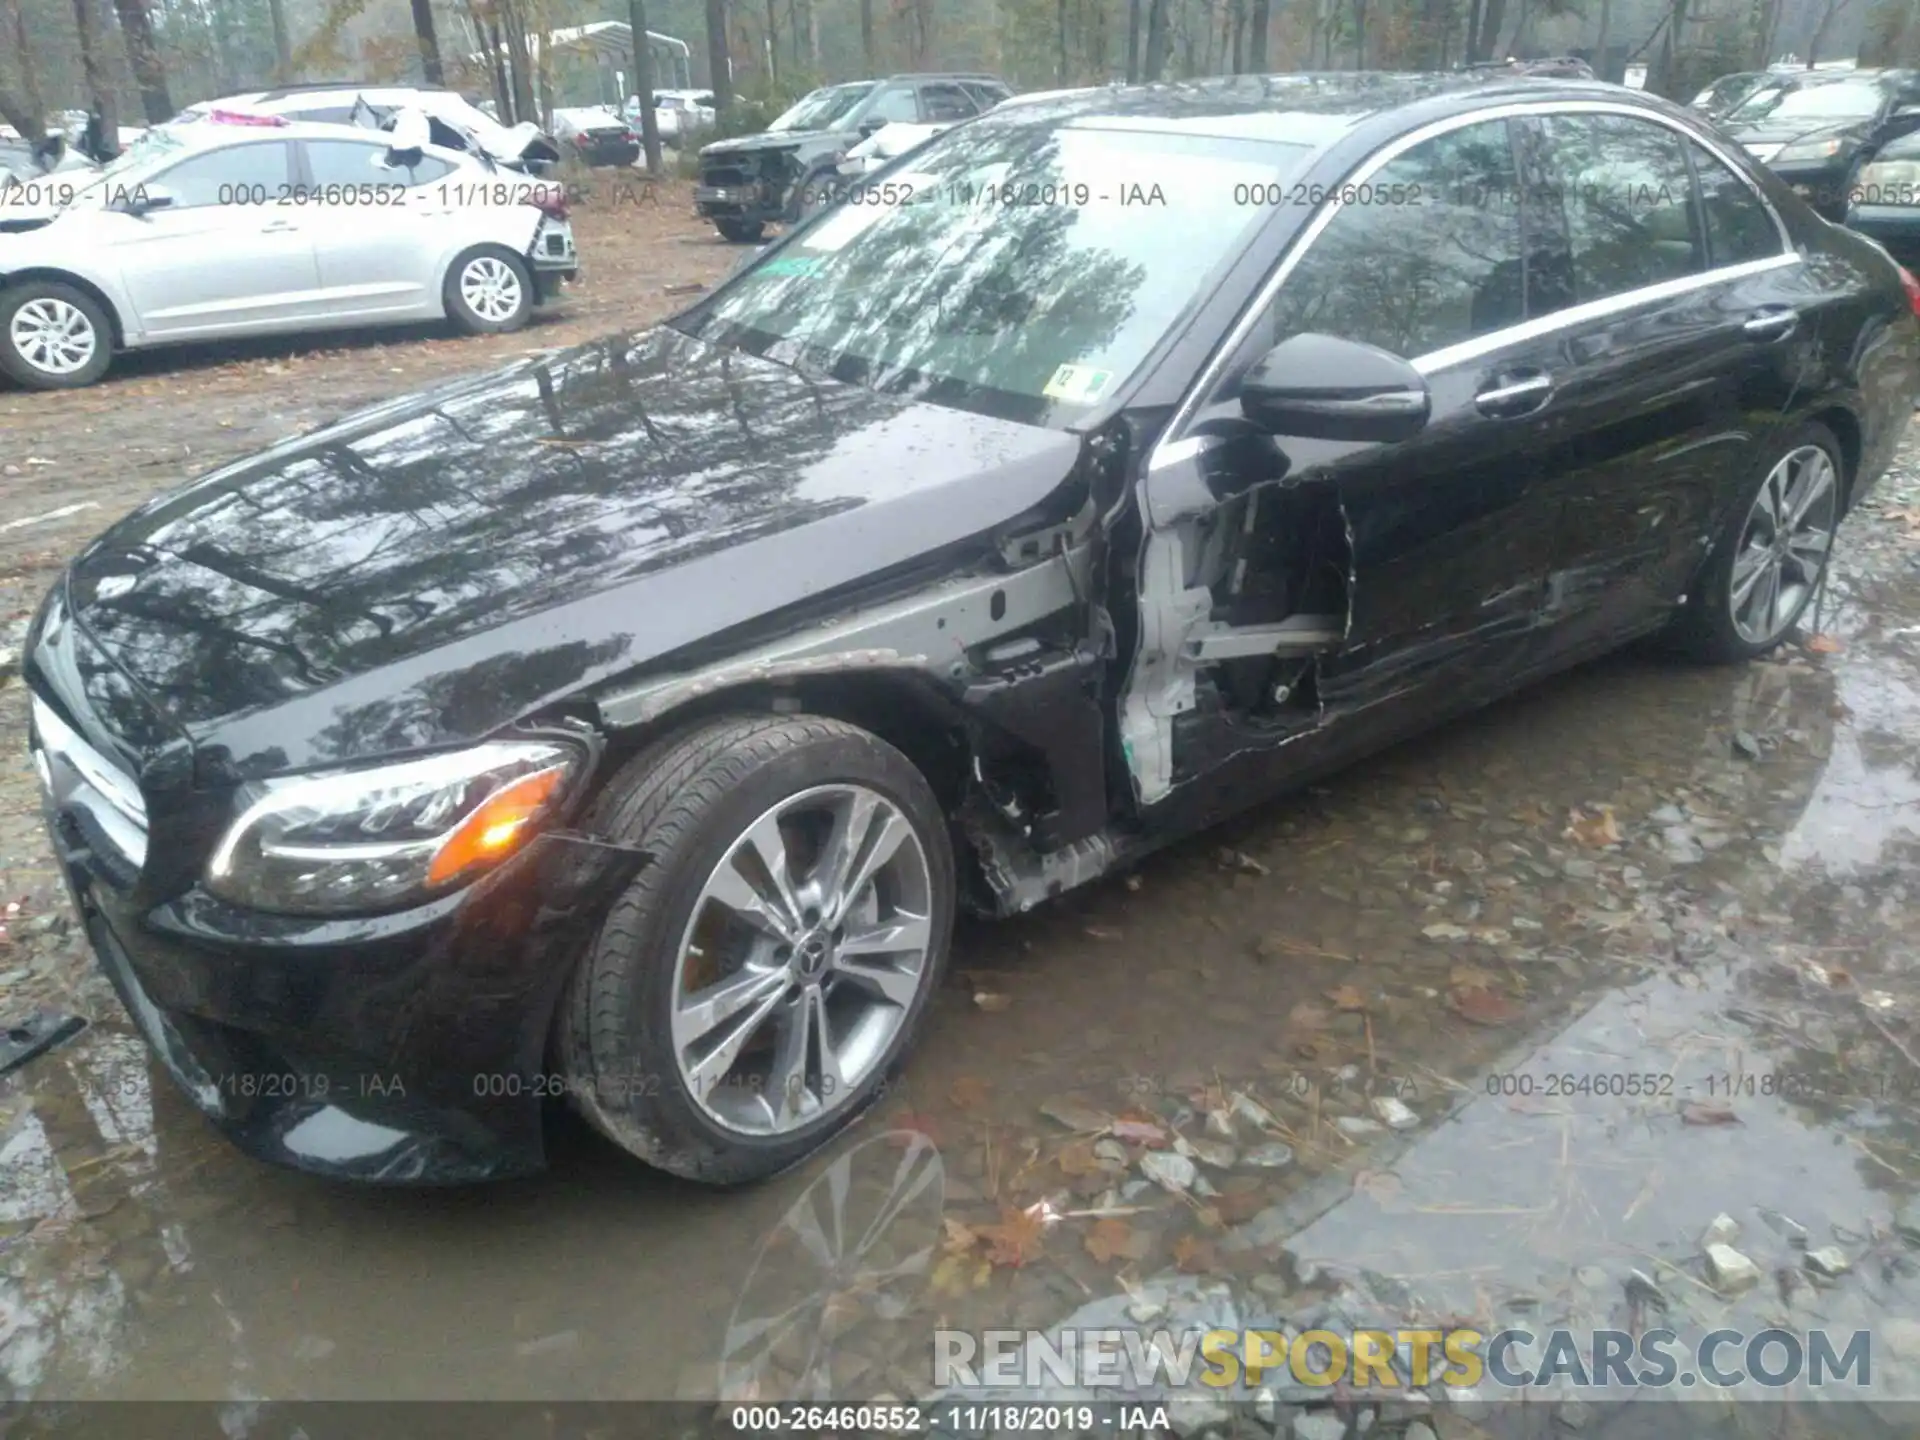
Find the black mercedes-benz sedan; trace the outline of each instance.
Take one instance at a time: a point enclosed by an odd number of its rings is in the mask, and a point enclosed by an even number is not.
[[[927,1021],[957,912],[1017,913],[1354,757],[1637,637],[1659,634],[1705,661],[1742,662],[1782,643],[1822,583],[1839,522],[1888,465],[1920,386],[1920,287],[1872,242],[1828,224],[1720,134],[1682,108],[1597,82],[1346,74],[1063,93],[1013,102],[904,156],[668,322],[392,401],[161,495],[87,547],[46,600],[27,641],[34,747],[58,854],[92,943],[137,1024],[194,1104],[250,1152],[311,1171],[380,1181],[461,1182],[540,1166],[547,1100],[564,1100],[640,1159],[710,1183],[765,1177],[817,1148],[877,1097]]]

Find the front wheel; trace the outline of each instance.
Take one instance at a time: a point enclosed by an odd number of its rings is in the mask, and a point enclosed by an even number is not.
[[[766,228],[764,222],[754,222],[737,219],[715,219],[714,224],[719,234],[728,242],[743,244],[760,242],[764,236]]]
[[[524,260],[501,246],[481,246],[459,256],[450,267],[445,285],[444,301],[448,315],[461,330],[469,334],[507,333],[525,326],[533,305],[533,283]]]
[[[944,967],[956,901],[953,854],[943,811],[925,779],[904,754],[865,730],[820,716],[767,716],[717,719],[663,742],[627,763],[597,799],[587,829],[655,856],[614,903],[572,981],[562,1020],[561,1061],[577,1104],[598,1130],[647,1163],[698,1181],[725,1185],[765,1178],[809,1155],[858,1116],[876,1097],[919,1034]]]
[[[1842,510],[1843,465],[1838,441],[1825,426],[1809,422],[1770,450],[1755,482],[1723,530],[1687,606],[1676,621],[1672,636],[1688,654],[1707,661],[1744,661],[1777,648],[1807,609],[1825,576]]]
[[[112,332],[106,316],[95,299],[71,285],[49,281],[31,281],[0,292],[0,369],[27,388],[44,390],[74,388],[91,384],[106,372],[111,360]]]

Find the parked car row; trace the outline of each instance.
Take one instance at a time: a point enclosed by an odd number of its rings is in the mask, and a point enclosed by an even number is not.
[[[727,240],[750,244],[762,238],[769,223],[792,223],[815,206],[809,202],[841,184],[840,166],[854,148],[894,123],[943,127],[976,117],[1013,96],[1011,88],[995,76],[975,73],[917,73],[829,86],[811,92],[774,120],[763,133],[716,142],[700,150],[700,173],[694,196],[696,207]]]
[[[1844,68],[1780,69],[1722,77],[1697,95],[1692,104],[1810,202],[1820,214],[1868,234],[1907,260],[1920,259],[1920,96],[1920,70]]]
[[[425,115],[406,111],[387,132],[350,125],[255,116],[233,124],[211,109],[193,123],[159,126],[122,158],[56,190],[57,176],[42,177],[43,204],[0,211],[0,371],[32,389],[61,389],[92,383],[108,370],[114,352],[195,340],[445,318],[472,333],[516,330],[577,271],[577,255],[561,182],[498,166],[487,154],[435,142]]]

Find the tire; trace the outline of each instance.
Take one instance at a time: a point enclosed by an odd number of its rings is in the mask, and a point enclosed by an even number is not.
[[[956,902],[954,860],[944,812],[923,776],[903,754],[867,731],[833,719],[801,715],[722,717],[665,739],[628,762],[595,799],[585,829],[646,850],[655,857],[613,903],[571,979],[559,1020],[559,1060],[576,1107],[607,1139],[656,1168],[706,1184],[735,1185],[776,1175],[817,1150],[876,1100],[919,1034],[944,971]],[[739,920],[743,912],[708,896],[707,884],[741,880],[732,858],[747,851],[745,836],[784,807],[796,834],[832,813],[850,814],[862,794],[889,808],[908,833],[870,882],[855,883],[850,905],[811,909],[824,851],[792,856],[794,906],[812,929],[786,931],[790,944]],[[851,961],[857,972],[894,981],[895,1004],[880,1001],[876,987],[852,977],[835,945],[840,935],[892,936],[903,915],[909,933],[925,915],[924,946],[915,963],[906,946],[891,950],[893,961]],[[810,1047],[797,1072],[781,1065],[803,1013],[810,1025],[832,1016],[849,1079],[832,1086]],[[757,986],[755,1001],[734,1012],[755,1022],[735,1026],[689,1018],[682,999],[728,984]],[[693,1069],[726,1035],[737,1053],[696,1083]],[[755,881],[733,892],[773,893],[761,868]],[[789,1089],[776,1080],[785,1068],[804,1082]],[[850,909],[857,916],[828,931]]]
[[[78,388],[94,383],[107,371],[112,359],[113,331],[104,308],[92,297],[74,286],[54,281],[31,281],[0,291],[0,370],[28,389],[45,390]]]
[[[524,259],[502,246],[482,245],[460,254],[449,268],[442,292],[447,315],[466,334],[495,334],[515,331],[525,326],[533,308],[534,284]]]
[[[740,244],[759,243],[764,237],[766,226],[764,222],[733,219],[716,219],[714,223],[717,231],[727,242]]]
[[[1683,653],[1708,663],[1731,663],[1749,660],[1775,649],[1792,630],[1825,580],[1847,480],[1842,449],[1830,429],[1810,422],[1774,444],[1741,491],[1741,499],[1723,527],[1686,604],[1672,626],[1669,637]],[[1768,516],[1784,500],[1787,508],[1802,507],[1804,512],[1779,545],[1768,531]],[[1769,615],[1759,611],[1771,575],[1776,599]],[[1742,599],[1736,605],[1735,568],[1739,565]],[[1818,479],[1823,461],[1825,480]]]

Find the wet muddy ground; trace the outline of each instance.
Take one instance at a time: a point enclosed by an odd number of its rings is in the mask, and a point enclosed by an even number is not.
[[[1077,1323],[1183,1327],[1206,1317],[1292,1328],[1433,1324],[1872,1329],[1875,1398],[1920,1400],[1920,1286],[1905,1237],[1919,1233],[1920,1043],[1920,439],[1848,529],[1818,624],[1768,664],[1699,670],[1638,650],[1604,661],[1387,755],[1021,921],[964,930],[928,1039],[895,1092],[833,1153],[776,1183],[740,1193],[703,1193],[628,1164],[561,1117],[549,1175],[469,1193],[357,1192],[262,1168],[221,1143],[157,1073],[72,933],[40,835],[17,680],[0,694],[0,1016],[48,1004],[92,1019],[87,1033],[0,1082],[0,1396],[46,1404],[95,1398],[588,1400],[928,1396],[932,1331]],[[663,213],[613,207],[580,223],[590,280],[562,319],[496,342],[406,336],[139,359],[99,389],[55,400],[0,392],[0,620],[23,614],[75,544],[158,487],[426,377],[670,311],[665,286],[711,281],[738,257],[670,204]],[[1263,1433],[1470,1436],[1493,1389],[1389,1405],[1280,1383],[1257,1411]],[[1610,1406],[1590,1396],[1560,1421],[1612,1436],[1661,1406]],[[1796,1433],[1763,1404],[1734,1417],[1750,1434]]]

